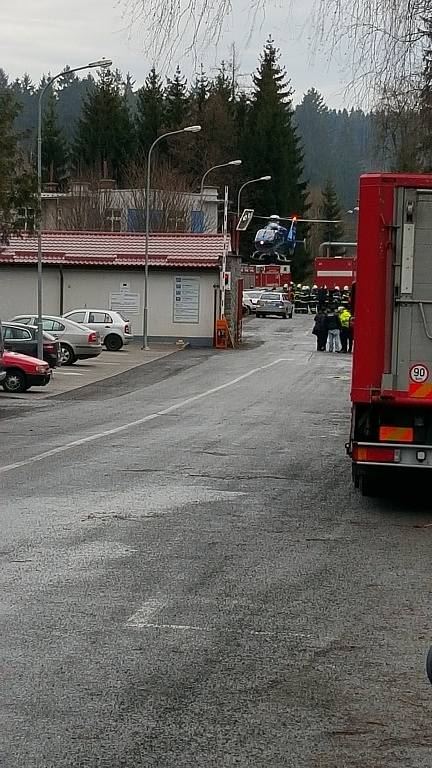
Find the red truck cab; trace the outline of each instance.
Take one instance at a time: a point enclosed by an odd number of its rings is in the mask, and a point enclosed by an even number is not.
[[[348,452],[352,459],[353,480],[365,495],[373,494],[388,475],[388,470],[432,469],[432,175],[392,174],[367,174],[360,178],[360,192],[355,297],[355,336],[351,393],[352,417]]]

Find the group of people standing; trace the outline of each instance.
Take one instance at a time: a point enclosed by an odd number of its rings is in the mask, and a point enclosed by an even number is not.
[[[337,308],[331,306],[327,309],[319,308],[314,320],[314,326],[312,332],[316,337],[317,341],[317,351],[322,351],[352,353],[354,332],[352,314],[347,307],[340,306]]]

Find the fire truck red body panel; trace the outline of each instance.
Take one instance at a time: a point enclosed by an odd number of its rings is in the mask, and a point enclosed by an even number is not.
[[[356,282],[355,315],[355,343],[353,361],[352,388],[351,397],[353,402],[372,402],[383,395],[381,386],[383,374],[389,369],[390,363],[393,300],[392,291],[392,279],[395,226],[394,212],[396,188],[404,187],[432,189],[432,175],[388,174],[369,174],[361,177],[360,187]],[[396,401],[407,400],[407,394],[393,391],[387,394],[392,395]]]
[[[242,274],[244,281],[245,289],[251,287],[261,288],[282,286],[286,284],[290,284],[292,280],[291,275],[290,265],[242,265]]]
[[[356,273],[356,258],[352,256],[348,257],[335,257],[317,257],[314,262],[314,276],[313,281],[319,288],[326,287],[333,290],[337,285],[341,290],[346,285],[350,288],[355,279]]]
[[[371,174],[360,177],[360,190],[357,257],[354,299],[354,341],[351,397],[352,403],[351,433],[347,448],[352,460],[353,480],[365,496],[375,494],[377,486],[389,481],[389,472],[413,469],[432,470],[432,175],[394,174]]]

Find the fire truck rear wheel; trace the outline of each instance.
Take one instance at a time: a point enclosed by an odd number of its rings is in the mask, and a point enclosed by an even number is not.
[[[378,490],[379,486],[377,478],[371,473],[363,471],[359,477],[359,487],[361,494],[365,497],[374,497],[378,495]]]
[[[354,463],[352,463],[352,480],[355,488],[358,489],[359,487],[359,473],[357,465]]]

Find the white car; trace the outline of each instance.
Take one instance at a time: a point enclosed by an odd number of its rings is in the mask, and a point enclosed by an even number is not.
[[[257,303],[261,295],[264,291],[264,289],[252,289],[248,290],[244,290],[243,295],[242,302],[248,313],[256,312]]]
[[[85,325],[95,331],[99,332],[102,343],[108,351],[117,351],[130,342],[133,338],[132,330],[130,321],[117,311],[102,309],[74,309],[64,314],[63,317]]]

